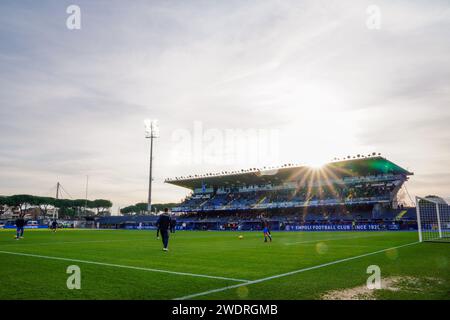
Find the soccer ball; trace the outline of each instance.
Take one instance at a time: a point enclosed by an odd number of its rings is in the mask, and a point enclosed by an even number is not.
[[[238,237],[239,239],[243,239],[243,235],[239,235]]]

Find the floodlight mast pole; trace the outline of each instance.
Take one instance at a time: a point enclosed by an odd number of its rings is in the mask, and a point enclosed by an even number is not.
[[[57,182],[56,193],[56,197],[55,197],[58,201],[59,197],[59,190],[60,184],[61,183]]]
[[[86,182],[85,195],[85,199],[84,214],[86,215],[87,204],[88,198],[88,184],[89,178],[87,174],[86,178]]]
[[[153,139],[156,138],[155,133],[156,128],[154,128],[154,123],[152,120],[150,123],[150,131],[147,135],[146,137],[150,139],[150,153],[149,174],[149,181],[148,202],[148,206],[147,204],[148,213],[151,214],[152,212],[151,196],[152,192],[152,172],[153,152]]]
[[[150,147],[150,159],[149,178],[149,183],[148,202],[148,211],[151,215],[152,210],[151,201],[152,183],[152,171],[153,145],[153,138],[154,138],[152,130],[153,125],[151,125]]]
[[[59,192],[60,184],[61,183],[57,182],[56,191],[56,195],[55,199],[58,200],[59,198]],[[53,213],[53,220],[55,219],[55,215],[58,216],[58,213],[56,207]]]

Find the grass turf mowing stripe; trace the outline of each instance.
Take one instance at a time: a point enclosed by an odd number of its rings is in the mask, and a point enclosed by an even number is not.
[[[14,255],[47,259],[65,261],[82,263],[112,267],[123,268],[137,270],[155,272],[164,273],[187,276],[206,278],[231,281],[248,283],[250,280],[239,279],[217,276],[190,273],[180,272],[165,270],[141,267],[122,265],[106,263],[76,259],[57,257],[40,255],[23,253],[4,251],[0,250],[0,254],[5,254]]]
[[[323,239],[319,239],[307,240],[303,241],[291,242],[285,243],[285,245],[290,245],[305,244],[319,242],[327,241],[344,240],[350,239],[365,238],[380,236],[384,236],[384,234],[372,234],[370,235],[365,235],[345,237],[339,237]]]
[[[267,281],[278,278],[284,277],[303,272],[317,269],[340,263],[349,261],[361,258],[391,250],[413,245],[421,242],[414,242],[398,246],[384,249],[373,252],[360,255],[352,257],[342,259],[330,262],[315,266],[305,268],[297,270],[264,278],[250,281],[230,286],[220,288],[198,293],[176,298],[173,300],[184,300],[191,299],[197,297],[219,292],[248,285],[259,283]]]

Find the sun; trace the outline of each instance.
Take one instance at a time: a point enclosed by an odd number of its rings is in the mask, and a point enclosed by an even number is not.
[[[316,159],[312,160],[311,160],[306,163],[307,166],[312,168],[315,169],[321,169],[326,163],[327,162],[322,160]]]

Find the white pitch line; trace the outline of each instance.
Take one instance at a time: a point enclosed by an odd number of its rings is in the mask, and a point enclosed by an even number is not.
[[[0,249],[1,247],[12,246],[17,246],[17,245],[21,246],[25,246],[29,245],[34,246],[44,245],[51,244],[51,245],[58,244],[73,244],[94,243],[98,243],[119,242],[124,242],[140,240],[141,239],[114,239],[112,240],[97,240],[77,241],[72,241],[48,242],[44,242],[38,243],[40,242],[34,243],[17,243],[19,242],[12,243],[0,244]]]
[[[46,259],[65,261],[82,263],[87,264],[99,265],[104,266],[121,268],[137,270],[163,273],[188,276],[206,278],[231,281],[247,283],[250,280],[239,279],[217,276],[180,272],[158,269],[140,267],[114,264],[99,262],[83,260],[66,258],[49,256],[40,255],[23,253],[4,251],[0,251],[0,253],[14,255],[32,257]]]
[[[248,285],[259,283],[267,281],[278,278],[284,277],[303,272],[317,269],[332,265],[357,259],[365,257],[387,251],[404,247],[412,245],[419,243],[418,241],[416,242],[410,243],[398,246],[380,250],[373,252],[360,255],[352,257],[342,259],[330,262],[319,265],[293,271],[260,279],[254,280],[239,284],[224,287],[207,291],[189,295],[173,299],[176,300],[185,300],[193,298],[223,291]]]

